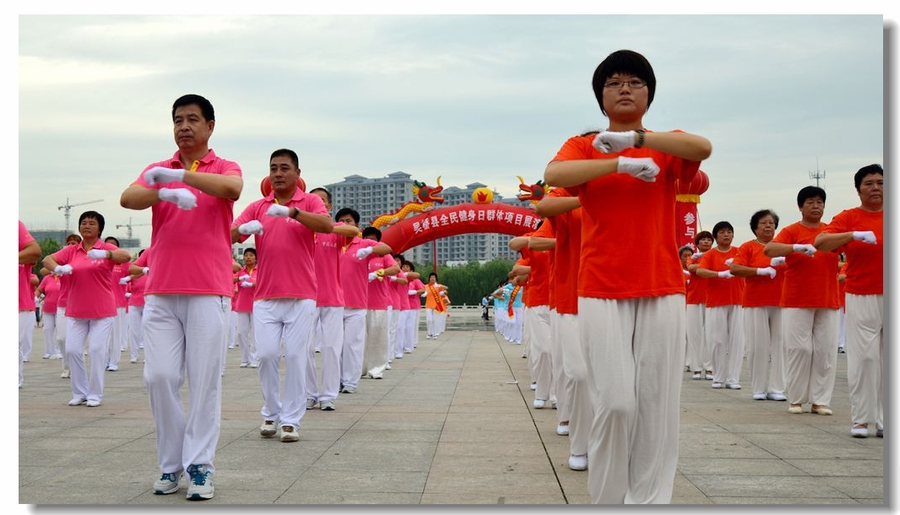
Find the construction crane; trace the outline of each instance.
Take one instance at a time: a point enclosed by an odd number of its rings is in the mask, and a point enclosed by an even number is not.
[[[133,224],[130,217],[128,224],[120,224],[116,225],[116,230],[123,227],[127,227],[127,237],[129,240],[132,239],[132,227],[152,225],[149,223]]]
[[[74,204],[69,204],[69,198],[66,199],[66,204],[58,207],[59,210],[64,210],[65,222],[65,228],[66,234],[69,234],[70,216],[70,211],[72,207],[100,202],[104,201],[103,199],[85,202]]]

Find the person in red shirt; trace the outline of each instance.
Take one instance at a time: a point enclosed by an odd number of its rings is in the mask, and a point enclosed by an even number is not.
[[[717,245],[701,257],[696,272],[699,277],[709,279],[706,302],[706,337],[712,352],[712,365],[714,372],[714,378],[711,386],[715,389],[727,388],[737,390],[741,389],[740,378],[743,362],[743,339],[741,323],[741,300],[743,293],[743,280],[734,276],[730,271],[730,266],[737,254],[737,248],[731,245],[734,233],[732,225],[726,221],[719,221],[712,230]]]
[[[599,132],[590,132],[568,139],[546,168],[544,178],[547,185],[565,187],[579,198],[583,209],[581,265],[578,282],[579,337],[585,355],[595,406],[588,456],[588,488],[593,503],[670,503],[677,462],[685,316],[683,273],[676,254],[675,219],[676,181],[691,181],[713,148],[706,138],[681,131],[655,132],[644,129],[643,118],[655,96],[656,78],[651,65],[640,53],[622,49],[607,56],[593,72],[592,86],[602,113],[608,117],[608,128]],[[642,252],[623,251],[639,247]]]
[[[832,415],[830,404],[834,387],[837,353],[835,342],[838,330],[838,257],[836,253],[817,251],[813,244],[817,235],[825,229],[825,224],[820,221],[824,212],[826,195],[824,190],[815,186],[807,186],[798,191],[797,202],[802,217],[800,221],[785,227],[765,247],[764,252],[767,257],[785,257],[784,280],[781,303],[784,338],[787,396],[790,403],[788,413],[801,414],[803,404],[811,403],[811,411],[820,415]]]
[[[697,380],[703,379],[712,380],[714,376],[711,358],[712,352],[705,337],[705,320],[707,288],[709,280],[696,275],[696,270],[703,254],[711,249],[714,241],[712,234],[708,231],[701,231],[696,236],[694,242],[697,250],[691,256],[687,265],[687,269],[690,274],[686,287],[686,323],[687,361],[692,371],[692,379]]]
[[[745,279],[745,286],[742,301],[742,313],[745,344],[749,347],[747,352],[753,400],[787,401],[784,393],[784,378],[782,320],[780,304],[784,275],[778,273],[776,267],[783,264],[783,260],[767,257],[764,253],[765,245],[773,239],[779,220],[778,215],[766,208],[753,214],[750,220],[750,227],[756,238],[743,243],[738,249],[738,253],[730,268],[731,274]]]
[[[816,238],[814,243],[818,251],[834,250],[845,253],[847,259],[846,278],[846,346],[852,426],[851,433],[854,437],[868,437],[870,423],[876,423],[876,436],[883,437],[882,361],[883,351],[883,270],[884,244],[883,205],[884,201],[883,168],[878,164],[863,167],[855,173],[854,181],[861,203],[859,207],[843,211],[834,217],[829,225]]]

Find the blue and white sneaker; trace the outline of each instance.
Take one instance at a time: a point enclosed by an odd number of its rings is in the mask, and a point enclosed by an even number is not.
[[[154,494],[159,495],[166,495],[174,493],[179,489],[179,479],[180,473],[176,472],[174,473],[163,473],[159,479],[155,481],[153,486]]]
[[[211,476],[212,474],[208,469],[207,465],[200,465],[192,464],[187,468],[187,472],[190,477],[190,483],[185,497],[189,500],[204,500],[211,499],[214,494],[214,489]]]

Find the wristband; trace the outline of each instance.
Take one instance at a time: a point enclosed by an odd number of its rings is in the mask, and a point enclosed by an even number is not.
[[[643,129],[638,129],[636,132],[638,136],[638,140],[636,144],[635,142],[634,148],[640,148],[644,145],[645,137],[645,130]]]

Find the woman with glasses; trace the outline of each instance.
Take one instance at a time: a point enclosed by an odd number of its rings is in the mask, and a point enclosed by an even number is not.
[[[675,217],[676,180],[690,181],[699,169],[700,163],[712,153],[708,139],[681,131],[661,132],[647,131],[642,120],[654,98],[657,83],[653,68],[644,56],[628,49],[611,53],[593,72],[592,86],[602,114],[609,118],[606,129],[569,138],[546,168],[544,177],[547,185],[565,187],[578,197],[583,207],[581,266],[578,281],[579,340],[586,360],[595,413],[589,440],[588,461],[588,490],[594,503],[668,503],[671,499],[678,453],[680,387],[684,363],[685,293],[683,274],[676,250]],[[642,249],[638,252],[623,252],[622,248]]]

